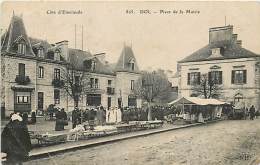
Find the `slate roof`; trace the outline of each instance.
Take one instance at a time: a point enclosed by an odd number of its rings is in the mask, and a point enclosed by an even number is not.
[[[84,51],[77,49],[75,49],[69,48],[69,55],[68,62],[75,66],[77,70],[85,70],[86,68],[86,66],[84,64],[85,61],[90,60],[94,60],[96,62],[96,66],[95,70],[89,72],[104,74],[114,74],[114,73],[108,66],[104,64],[97,58],[93,56],[90,52]]]
[[[139,67],[138,67],[136,59],[133,52],[132,48],[128,46],[124,46],[124,47],[119,58],[117,63],[115,67],[115,71],[119,71],[134,72],[139,72]],[[134,70],[131,70],[131,67],[129,62],[132,60],[136,61],[135,62],[135,66]]]
[[[30,41],[26,33],[26,31],[22,18],[21,18],[17,16],[13,15],[11,22],[8,29],[3,38],[4,39],[1,39],[2,50],[0,51],[4,51],[12,53],[16,53],[17,51],[17,49],[15,43],[18,39],[22,39],[24,40],[27,47],[26,51],[26,55],[32,56],[36,56],[35,55],[33,52]]]
[[[225,42],[221,43],[222,42],[220,42],[213,44],[209,44],[198,50],[187,57],[178,62],[180,63],[189,62],[207,61],[214,60],[234,59],[242,58],[259,57],[260,57],[260,56],[255,53],[243,48],[239,45],[234,42],[228,42],[230,43]],[[221,55],[223,56],[217,57],[210,57],[211,55],[211,50],[212,48],[216,48],[219,47],[221,48]]]

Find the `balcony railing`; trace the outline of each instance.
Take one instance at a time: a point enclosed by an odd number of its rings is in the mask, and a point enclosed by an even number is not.
[[[109,87],[107,87],[107,94],[111,95],[115,94],[115,88]]]
[[[15,82],[21,85],[26,85],[30,83],[30,79],[29,76],[17,75],[16,74]]]
[[[60,88],[64,86],[64,81],[59,79],[53,79],[52,84],[55,88]]]

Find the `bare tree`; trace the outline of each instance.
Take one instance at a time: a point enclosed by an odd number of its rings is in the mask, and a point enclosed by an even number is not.
[[[195,84],[194,83],[192,87],[193,95],[196,96],[202,96],[207,99],[208,98],[218,98],[220,96],[222,87],[217,82],[217,80],[213,78],[209,78],[208,74],[203,74],[200,76],[199,83]]]
[[[160,72],[143,72],[141,77],[139,78],[135,84],[134,91],[135,94],[143,99],[148,102],[148,120],[152,120],[151,115],[151,110],[150,105],[154,100],[157,97],[164,93],[165,93],[169,92],[170,88],[170,84],[165,74],[161,74]]]
[[[59,84],[62,89],[66,92],[66,94],[72,98],[74,102],[74,108],[78,107],[79,106],[79,102],[83,97],[89,89],[89,76],[90,78],[89,70],[85,68],[80,68],[78,67],[76,62],[71,61],[61,72],[61,76]]]

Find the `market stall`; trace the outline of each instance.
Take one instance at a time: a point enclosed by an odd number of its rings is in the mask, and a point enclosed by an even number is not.
[[[215,99],[205,99],[194,97],[182,97],[169,103],[170,105],[174,105],[181,109],[181,113],[178,116],[189,122],[203,122],[207,120],[211,120],[213,119],[220,118],[222,113],[222,106],[230,103],[225,102]]]

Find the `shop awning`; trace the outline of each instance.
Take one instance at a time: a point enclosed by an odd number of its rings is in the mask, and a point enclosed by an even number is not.
[[[218,105],[229,104],[229,103],[217,100],[218,99],[203,99],[196,97],[182,97],[169,103],[167,104],[171,105],[186,104],[202,105]]]
[[[21,85],[14,85],[16,86],[11,86],[11,89],[15,91],[26,91],[31,92],[29,91],[35,90],[35,88],[31,86]]]

